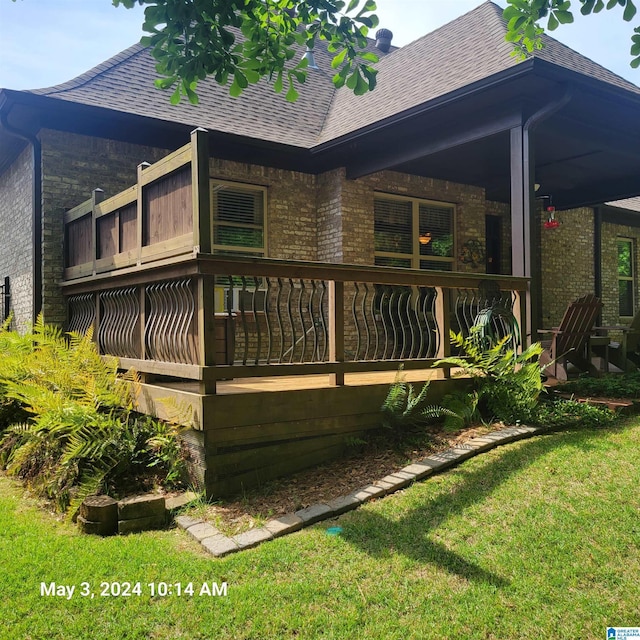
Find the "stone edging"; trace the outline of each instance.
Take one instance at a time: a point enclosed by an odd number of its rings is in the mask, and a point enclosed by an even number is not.
[[[291,533],[322,520],[336,517],[369,501],[397,491],[414,482],[456,465],[467,459],[501,445],[548,431],[542,427],[523,427],[510,427],[472,439],[467,442],[439,453],[431,455],[358,490],[324,503],[319,503],[269,521],[263,527],[245,532],[232,537],[225,536],[215,527],[201,520],[185,516],[176,516],[175,521],[178,526],[185,530],[215,557],[222,557],[235,552],[251,548],[269,540]]]

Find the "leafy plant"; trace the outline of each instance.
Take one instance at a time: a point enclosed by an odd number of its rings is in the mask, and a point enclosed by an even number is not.
[[[418,394],[413,385],[405,381],[403,377],[403,367],[401,366],[381,408],[383,427],[399,432],[423,425],[430,420],[452,414],[451,410],[435,405],[425,405],[429,389],[430,381],[426,381]]]
[[[445,396],[442,401],[443,408],[448,411],[444,421],[444,428],[448,431],[454,431],[483,421],[479,409],[480,394],[475,390],[468,393],[460,392],[454,392]]]
[[[622,374],[606,374],[596,378],[587,375],[583,375],[577,379],[563,384],[557,388],[560,391],[588,396],[595,396],[615,398],[640,398],[640,370]]]
[[[461,334],[451,333],[451,342],[464,353],[464,357],[452,356],[436,362],[434,366],[449,365],[461,368],[459,375],[467,375],[474,379],[478,395],[478,410],[484,418],[514,423],[530,420],[543,388],[540,372],[539,357],[543,350],[539,343],[535,343],[521,353],[517,353],[512,344],[511,336],[505,336],[492,345],[487,345],[475,328],[466,338]]]
[[[0,373],[0,383],[6,398],[19,404],[24,412],[23,421],[7,428],[0,444],[0,460],[9,473],[24,479],[37,494],[52,500],[60,511],[72,510],[87,496],[107,486],[114,487],[124,479],[151,468],[163,469],[165,480],[172,482],[181,474],[178,428],[132,412],[130,385],[136,383],[135,373],[119,376],[116,360],[105,360],[99,355],[90,330],[86,335],[64,334],[57,328],[46,325],[39,319],[31,332],[24,337],[6,335],[6,329],[0,333],[0,343],[7,347]]]
[[[615,419],[615,414],[608,409],[591,405],[587,403],[570,400],[555,400],[547,402],[540,402],[535,411],[533,422],[538,425],[552,429],[560,429],[576,427],[583,429],[610,426]]]

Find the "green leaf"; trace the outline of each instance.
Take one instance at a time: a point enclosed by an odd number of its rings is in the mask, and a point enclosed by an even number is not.
[[[331,63],[331,67],[335,69],[339,67],[343,62],[347,53],[347,49],[344,49],[333,58]]]
[[[623,15],[623,19],[628,22],[632,20],[636,16],[637,10],[635,6],[631,0],[627,0],[627,3],[624,10]]]
[[[299,96],[299,93],[295,88],[293,84],[294,83],[291,83],[287,92],[286,96],[286,100],[289,102],[296,102]]]
[[[181,93],[180,86],[178,86],[173,93],[170,98],[170,104],[175,105],[179,104],[181,99]]]
[[[572,13],[568,11],[555,11],[555,15],[559,23],[564,24],[569,24],[574,22],[574,18]]]
[[[362,60],[373,63],[377,63],[379,60],[379,58],[375,53],[371,52],[364,52],[360,57]]]
[[[548,20],[548,30],[553,31],[558,28],[559,24],[560,24],[553,13],[551,13]]]
[[[281,70],[278,74],[274,83],[274,91],[277,93],[281,93],[283,89],[283,74]]]
[[[243,88],[237,83],[235,79],[234,80],[230,87],[229,92],[232,97],[236,97],[240,96],[243,90]]]
[[[630,66],[635,69],[639,68],[640,66],[640,57],[637,57],[631,61]]]

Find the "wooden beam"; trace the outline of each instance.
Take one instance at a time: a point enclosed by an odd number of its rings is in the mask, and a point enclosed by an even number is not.
[[[144,196],[143,179],[143,175],[144,170],[151,166],[148,162],[144,162],[138,165],[137,170],[136,198],[137,206],[137,245],[138,261],[141,261],[142,255],[144,224],[143,218],[145,209],[143,200]]]
[[[197,281],[196,299],[197,303],[197,338],[198,360],[201,367],[214,367],[216,363],[215,307],[214,297],[215,291],[215,276],[200,276]],[[203,379],[200,384],[200,394],[216,394],[216,379]]]
[[[486,138],[499,133],[507,131],[522,124],[522,115],[519,109],[517,111],[496,116],[495,112],[486,114],[476,123],[456,122],[454,128],[441,128],[437,131],[431,130],[421,132],[401,145],[399,150],[394,153],[383,153],[372,156],[368,154],[347,166],[347,178],[355,179],[416,160],[433,154]]]
[[[191,146],[188,144],[179,149],[153,164],[146,163],[147,169],[144,174],[141,184],[146,185],[159,179],[191,162]]]
[[[439,342],[437,356],[438,359],[445,358],[451,355],[450,332],[450,294],[449,290],[442,287],[436,287],[435,313],[436,325],[439,330]]]
[[[96,217],[99,218],[136,202],[137,194],[137,184],[109,198],[102,201],[96,206]]]
[[[193,244],[200,253],[212,253],[212,230],[211,219],[209,165],[209,156],[208,133],[205,129],[197,128],[191,134],[191,141],[192,157],[191,161],[192,173],[193,236]]]
[[[512,257],[512,272],[514,276],[527,278],[530,283],[534,279],[540,280],[541,276],[539,267],[536,218],[534,213],[535,209],[534,170],[535,164],[530,132],[524,127],[514,127],[510,133],[511,152],[510,157],[511,195]],[[525,297],[524,325],[527,329],[527,337],[522,339],[528,344],[539,327],[540,303],[536,285],[530,285]]]
[[[94,274],[96,271],[96,263],[98,250],[97,233],[97,225],[96,221],[97,219],[96,210],[98,205],[104,198],[104,191],[101,189],[95,189],[92,193],[92,210],[91,233],[91,242],[92,248],[91,252],[93,265],[92,269]]]

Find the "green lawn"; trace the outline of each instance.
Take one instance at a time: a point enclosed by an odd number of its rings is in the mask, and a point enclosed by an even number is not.
[[[57,522],[22,498],[18,486],[0,477],[0,614],[2,639],[98,638],[103,639],[287,638],[476,639],[604,638],[606,626],[640,626],[640,418],[610,429],[558,433],[516,443],[477,457],[451,471],[341,517],[338,524],[344,528],[341,536],[326,535],[330,521],[221,561],[209,558],[179,530],[104,539],[79,535],[73,526]],[[150,598],[148,582],[191,583],[197,592],[203,582],[228,583],[228,597],[175,595]],[[100,597],[101,581],[141,583],[142,596]],[[72,599],[39,595],[42,581],[77,586]],[[89,581],[95,597],[77,595],[83,581]]]

